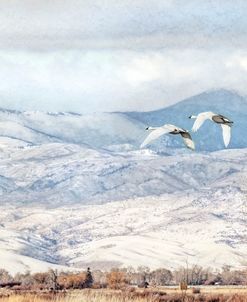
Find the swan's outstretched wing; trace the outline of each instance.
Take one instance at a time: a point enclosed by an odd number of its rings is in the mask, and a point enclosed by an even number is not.
[[[191,149],[194,150],[195,150],[195,146],[194,141],[193,141],[189,132],[182,132],[180,133],[186,146]]]
[[[207,118],[208,120],[208,117],[207,116],[203,114],[199,114],[194,123],[192,129],[193,132],[196,132],[202,125]]]
[[[161,136],[170,132],[171,130],[167,128],[164,126],[159,128],[158,128],[154,130],[149,134],[141,145],[140,148],[142,148],[149,144],[153,141],[160,137]]]
[[[230,141],[231,135],[231,127],[225,124],[221,124],[223,137],[224,143],[226,148],[228,146]]]

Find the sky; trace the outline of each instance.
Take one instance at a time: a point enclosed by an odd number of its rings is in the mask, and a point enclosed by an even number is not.
[[[246,16],[247,1],[243,0],[123,0],[21,0],[0,0],[0,107],[23,110],[65,111],[72,111],[84,113],[103,111],[153,110],[167,106],[206,90],[221,88],[232,89],[243,95],[247,95],[247,20]]]

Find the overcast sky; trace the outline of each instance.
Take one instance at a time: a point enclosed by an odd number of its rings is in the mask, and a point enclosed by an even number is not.
[[[0,5],[0,107],[28,110],[71,111],[86,112],[128,110],[151,110],[167,106],[187,97],[208,89],[221,88],[234,89],[245,95],[247,94],[247,20],[246,16],[247,1],[243,0],[134,0],[93,0],[1,0]]]

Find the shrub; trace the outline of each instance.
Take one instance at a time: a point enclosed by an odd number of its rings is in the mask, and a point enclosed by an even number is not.
[[[86,279],[86,274],[82,272],[83,273],[71,274],[61,274],[58,278],[58,282],[59,286],[63,289],[77,289],[84,288],[84,284]]]
[[[127,278],[126,277],[126,273],[118,270],[114,270],[107,274],[107,283],[109,288],[114,289],[120,289],[126,286],[126,284],[128,284]]]
[[[195,294],[200,294],[201,291],[200,288],[192,288],[192,293]]]

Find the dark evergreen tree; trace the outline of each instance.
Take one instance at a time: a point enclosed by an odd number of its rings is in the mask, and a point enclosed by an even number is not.
[[[86,288],[91,288],[93,284],[93,277],[89,267],[88,266],[86,276],[85,283],[84,283]]]

